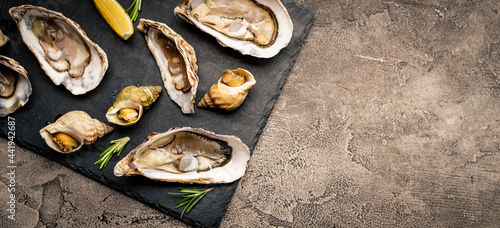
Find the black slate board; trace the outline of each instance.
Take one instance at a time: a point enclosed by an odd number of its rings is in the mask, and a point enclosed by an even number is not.
[[[33,92],[28,103],[9,117],[15,118],[15,142],[20,145],[64,165],[172,216],[179,218],[181,210],[172,208],[180,198],[167,196],[167,192],[178,192],[179,187],[207,188],[203,185],[188,185],[173,183],[155,182],[142,177],[115,177],[112,173],[113,167],[120,158],[114,157],[105,169],[101,170],[93,165],[102,151],[108,147],[111,140],[130,135],[131,140],[124,150],[121,158],[138,145],[152,132],[164,132],[173,127],[182,127],[186,126],[206,129],[219,134],[237,135],[249,147],[252,152],[263,129],[279,94],[314,19],[314,11],[290,0],[283,1],[294,23],[293,37],[289,45],[276,56],[270,59],[260,59],[243,55],[231,49],[220,46],[214,38],[200,31],[192,25],[173,15],[173,10],[180,1],[144,1],[139,18],[145,18],[165,23],[182,36],[194,47],[198,60],[200,81],[196,101],[196,105],[212,84],[216,82],[225,69],[245,68],[254,74],[257,82],[240,108],[231,112],[219,112],[195,107],[195,113],[190,115],[182,114],[179,107],[170,100],[164,89],[159,99],[143,116],[139,123],[130,127],[114,126],[115,130],[93,144],[84,147],[79,151],[66,155],[57,153],[49,148],[39,135],[39,130],[65,113],[74,110],[81,110],[106,123],[105,112],[112,105],[117,94],[124,87],[130,85],[162,85],[159,70],[142,34],[135,28],[135,34],[128,40],[124,41],[114,34],[99,14],[91,1],[71,1],[67,0],[51,1],[21,1],[1,1],[0,6],[0,27],[10,39],[9,43],[0,48],[0,54],[14,58],[28,71],[33,88]],[[33,4],[62,13],[79,24],[89,37],[107,53],[110,64],[105,76],[100,85],[92,91],[84,95],[74,96],[62,86],[55,86],[42,70],[35,57],[23,42],[16,25],[8,13],[9,8],[23,4]],[[228,184],[210,185],[216,188],[203,198],[191,212],[183,217],[183,221],[197,227],[215,227],[219,225],[239,182]],[[0,119],[0,136],[7,138],[8,130],[7,117]],[[120,1],[124,6],[128,6],[132,1]]]

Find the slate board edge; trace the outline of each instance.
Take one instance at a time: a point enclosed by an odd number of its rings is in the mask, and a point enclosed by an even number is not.
[[[87,168],[74,165],[63,160],[56,160],[55,157],[45,153],[41,148],[26,141],[23,142],[16,137],[14,141],[16,145],[20,145],[27,149],[36,153],[52,161],[54,161],[64,166],[69,167],[78,173],[79,173],[100,183],[126,195],[164,213],[180,220],[189,225],[196,227],[219,227],[224,215],[220,216],[213,224],[213,226],[205,226],[202,224],[191,219],[186,218],[180,219],[180,214],[161,206],[155,202],[146,199],[118,185],[111,182],[106,182],[100,177],[95,175]],[[279,85],[278,93],[267,103],[271,106],[269,110],[263,117],[263,126],[252,140],[252,142],[255,142],[249,151],[253,152],[271,113],[284,85],[293,67],[299,53],[314,21],[315,15],[315,11],[311,8],[307,7],[296,2],[293,0],[291,4],[299,5],[311,13],[311,20],[306,24],[302,33],[296,39],[300,40],[299,47],[295,53],[294,52],[289,60],[290,66],[284,73],[284,77],[280,80]],[[0,136],[7,139],[7,131],[0,127]],[[240,180],[235,181],[231,184],[239,185]],[[231,199],[234,195],[235,191],[230,193]]]
[[[279,92],[271,99],[269,103],[271,106],[268,112],[265,113],[263,117],[264,121],[263,123],[263,127],[257,132],[256,136],[252,139],[253,145],[250,149],[251,153],[252,154],[264,129],[267,124],[268,119],[273,110],[277,100],[281,93],[281,91],[295,63],[299,53],[301,49],[313,23],[315,18],[315,13],[314,9],[308,7],[300,4],[294,1],[293,0],[293,4],[300,5],[306,10],[310,12],[312,17],[310,21],[305,25],[303,32],[297,39],[301,41],[298,45],[300,46],[295,53],[293,53],[291,57],[289,62],[291,67],[284,72],[284,76],[285,75],[279,83]]]

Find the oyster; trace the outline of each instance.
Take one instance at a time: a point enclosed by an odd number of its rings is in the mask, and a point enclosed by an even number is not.
[[[249,149],[240,139],[234,136],[216,134],[202,129],[185,128],[175,128],[163,133],[154,133],[149,136],[147,140],[133,150],[114,167],[114,176],[125,176],[142,175],[151,179],[170,182],[191,183],[207,184],[212,183],[228,183],[233,182],[240,178],[244,175],[247,163],[250,157]]]
[[[194,109],[193,105],[195,98],[199,79],[197,75],[198,68],[196,64],[197,60],[194,49],[185,40],[166,25],[162,23],[144,19],[140,19],[138,28],[144,35],[148,45],[155,59],[160,70],[162,79],[165,87],[171,99],[180,106],[183,113],[194,113]]]
[[[6,44],[9,39],[6,35],[3,34],[2,30],[0,30],[0,47],[1,47]]]
[[[0,117],[4,117],[9,114],[13,112],[25,104],[28,100],[32,92],[32,88],[26,70],[16,61],[8,57],[0,55]]]
[[[63,115],[51,124],[46,126],[40,130],[40,134],[47,144],[50,147],[60,153],[70,153],[78,150],[85,144],[90,144],[94,142],[99,138],[112,131],[114,129],[96,119],[94,119],[89,115],[82,111],[72,111]]]
[[[226,46],[234,49],[246,55],[250,55],[261,58],[270,58],[278,54],[281,49],[287,46],[292,36],[293,29],[293,25],[286,9],[279,0],[186,0],[175,8],[174,13],[188,22],[193,24],[201,30],[216,38],[222,46]]]
[[[78,95],[83,94],[97,87],[102,79],[108,66],[108,61],[105,52],[96,44],[89,39],[79,25],[74,22],[60,13],[40,7],[28,5],[23,5],[18,7],[14,7],[9,10],[10,15],[16,22],[23,40],[38,60],[42,68],[56,85],[62,84],[73,94]]]
[[[143,113],[143,109],[147,109],[156,101],[160,94],[162,89],[160,86],[143,86],[139,87],[133,86],[128,86],[121,91],[118,95],[115,102],[111,108],[109,108],[106,114],[106,117],[109,122],[123,126],[127,126],[132,125],[138,122],[141,117]]]
[[[198,107],[214,108],[218,109],[222,109],[228,111],[233,110],[237,108],[242,104],[245,99],[247,95],[249,90],[254,86],[256,82],[254,76],[248,71],[244,69],[239,68],[235,70],[226,70],[223,76],[219,79],[217,83],[211,86],[208,92],[198,104]]]

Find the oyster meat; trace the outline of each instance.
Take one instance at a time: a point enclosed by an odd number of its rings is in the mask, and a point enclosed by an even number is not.
[[[0,117],[4,117],[9,114],[12,113],[19,108],[27,103],[30,96],[32,92],[31,84],[28,77],[27,72],[18,62],[8,57],[0,55]]]
[[[40,134],[47,144],[50,147],[60,153],[70,153],[78,150],[85,144],[90,144],[96,141],[97,139],[102,137],[113,130],[113,128],[103,123],[96,119],[94,119],[89,115],[82,111],[72,111],[63,115],[53,123],[46,126],[40,130]]]
[[[24,42],[33,53],[38,60],[42,68],[56,85],[62,84],[73,94],[78,95],[83,94],[97,87],[102,79],[108,67],[108,60],[104,51],[96,44],[90,40],[78,24],[60,13],[36,6],[28,5],[23,5],[18,7],[14,7],[9,10],[10,15],[16,22],[19,30]]]
[[[6,35],[3,34],[2,30],[0,30],[0,47],[1,47],[6,44],[9,39]]]
[[[133,150],[115,166],[114,171],[115,176],[125,176],[142,175],[151,179],[170,182],[207,184],[214,183],[228,183],[233,182],[240,178],[244,175],[247,163],[250,157],[249,149],[240,139],[234,136],[216,134],[202,129],[185,127],[183,128],[175,128],[163,133],[154,133],[150,135],[146,141]]]
[[[174,13],[188,22],[193,24],[201,30],[216,38],[222,46],[228,46],[244,54],[262,58],[270,58],[278,54],[281,49],[287,46],[292,36],[293,28],[293,24],[286,9],[283,5],[280,0],[186,0],[175,8]]]
[[[143,109],[147,109],[156,101],[160,94],[163,89],[159,86],[143,86],[139,87],[133,86],[128,86],[121,91],[118,95],[115,102],[112,107],[107,110],[106,117],[109,122],[119,125],[124,126],[129,126],[137,123],[142,116],[143,112]]]
[[[149,48],[155,59],[160,70],[162,79],[165,87],[170,98],[181,107],[182,113],[194,113],[194,104],[199,79],[197,75],[198,68],[197,65],[197,60],[194,49],[179,35],[165,24],[145,19],[140,19],[138,28],[144,35]]]
[[[217,83],[211,86],[209,90],[198,104],[198,107],[221,109],[228,111],[233,110],[237,108],[242,104],[245,99],[247,95],[249,90],[254,86],[256,82],[254,76],[248,71],[244,69],[239,68],[235,70],[226,70],[223,76],[219,79]]]

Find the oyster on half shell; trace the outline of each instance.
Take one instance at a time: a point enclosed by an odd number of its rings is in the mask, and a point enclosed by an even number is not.
[[[216,38],[222,46],[228,46],[244,54],[262,58],[270,58],[278,54],[281,49],[287,46],[292,36],[293,28],[293,24],[286,9],[283,5],[280,0],[186,0],[175,8],[174,13],[188,22],[193,24],[201,30]]]
[[[27,72],[18,62],[8,57],[0,55],[0,117],[4,117],[9,114],[13,112],[28,102],[29,97],[32,93],[32,89],[31,84],[28,77]]]
[[[183,114],[194,113],[194,104],[199,79],[197,75],[198,68],[197,65],[197,59],[193,47],[186,42],[183,38],[165,24],[145,19],[140,19],[138,28],[144,35],[149,48],[155,59],[160,70],[162,79],[165,87],[170,98],[181,107]]]
[[[62,84],[73,94],[78,95],[83,94],[97,87],[102,79],[108,66],[108,61],[105,52],[96,44],[90,40],[78,24],[58,12],[52,11],[41,7],[29,5],[23,5],[18,7],[14,7],[9,10],[10,15],[16,22],[19,30],[24,42],[33,53],[38,60],[42,68],[56,85]]]
[[[6,35],[3,34],[2,30],[0,30],[0,47],[1,47],[6,44],[9,39]]]
[[[213,183],[228,183],[233,182],[240,178],[244,175],[247,163],[250,157],[249,149],[240,139],[234,136],[217,134],[201,129],[185,127],[183,128],[175,128],[163,133],[154,133],[149,136],[147,140],[133,150],[114,167],[114,176],[125,176],[142,175],[151,179],[170,182],[208,184]]]

